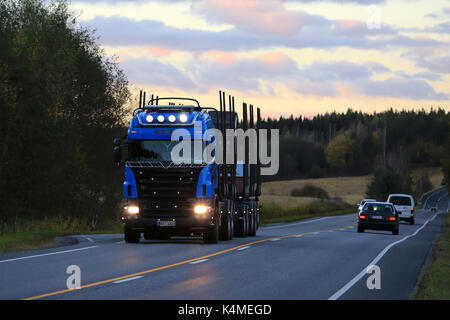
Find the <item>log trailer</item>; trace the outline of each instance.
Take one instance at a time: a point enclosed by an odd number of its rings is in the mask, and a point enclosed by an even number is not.
[[[127,135],[114,140],[114,160],[125,168],[125,178],[123,189],[125,204],[122,219],[124,223],[124,236],[126,243],[139,243],[142,233],[145,240],[166,240],[173,236],[193,236],[202,237],[205,243],[216,243],[220,240],[231,240],[233,236],[240,237],[255,236],[260,224],[261,167],[259,153],[260,108],[254,116],[253,105],[242,104],[243,120],[239,121],[233,97],[229,94],[227,107],[225,92],[219,91],[219,110],[211,107],[202,107],[196,99],[186,98],[161,98],[152,96],[146,103],[146,93],[141,91],[139,106],[134,112]],[[209,162],[199,159],[177,163],[171,158],[171,150],[177,142],[170,139],[173,131],[180,128],[188,130],[193,139],[202,139],[202,149],[213,142],[215,148],[223,148],[223,163]],[[237,137],[233,134],[234,146],[229,142],[219,144],[213,136],[208,142],[203,139],[207,129],[218,129],[226,138],[226,129],[256,129],[256,145],[249,146],[249,139],[245,137],[243,145],[237,146]],[[250,147],[257,149],[257,163],[250,163],[249,158]],[[241,160],[237,159],[237,147],[243,147],[244,155]],[[225,163],[226,156],[234,158],[233,163]],[[181,105],[180,100],[189,103]]]

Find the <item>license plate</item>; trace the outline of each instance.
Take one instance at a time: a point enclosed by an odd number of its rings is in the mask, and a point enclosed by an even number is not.
[[[176,222],[174,221],[157,221],[157,226],[160,227],[172,227],[176,226]]]
[[[380,220],[384,218],[381,216],[372,216],[371,218],[376,220]]]

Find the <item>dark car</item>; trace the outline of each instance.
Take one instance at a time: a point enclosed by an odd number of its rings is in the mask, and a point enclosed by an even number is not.
[[[364,205],[358,216],[358,232],[364,232],[365,229],[380,230],[387,230],[392,231],[393,235],[398,235],[399,231],[399,217],[398,213],[395,208],[391,203],[377,202],[369,202]]]

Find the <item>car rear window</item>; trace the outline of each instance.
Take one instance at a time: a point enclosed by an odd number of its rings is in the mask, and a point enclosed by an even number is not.
[[[412,205],[411,200],[409,197],[393,196],[395,197],[391,197],[389,202],[395,205],[411,206]]]
[[[368,202],[364,207],[362,211],[365,212],[373,212],[385,214],[390,214],[393,212],[392,205],[388,204],[379,204]]]

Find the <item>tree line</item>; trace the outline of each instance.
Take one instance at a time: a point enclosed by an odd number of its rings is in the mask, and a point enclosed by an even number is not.
[[[344,113],[329,113],[318,115],[312,118],[296,117],[273,119],[264,119],[261,124],[261,128],[280,128],[280,173],[272,179],[305,178],[311,178],[342,175],[363,175],[374,172],[376,169],[388,167],[400,173],[408,172],[412,169],[427,167],[438,167],[442,166],[447,153],[446,142],[449,138],[450,118],[450,112],[438,107],[429,111],[421,110],[417,111],[411,110],[395,111],[391,109],[380,113],[364,113],[350,109]]]
[[[1,0],[0,5],[0,203],[0,220],[7,222],[18,217],[30,219],[60,215],[70,217],[87,216],[99,221],[114,211],[121,197],[120,189],[123,172],[115,167],[112,161],[112,138],[123,133],[125,108],[129,95],[127,79],[114,60],[107,58],[96,43],[94,34],[81,26],[65,1],[50,3],[40,0],[27,0],[23,1]]]

